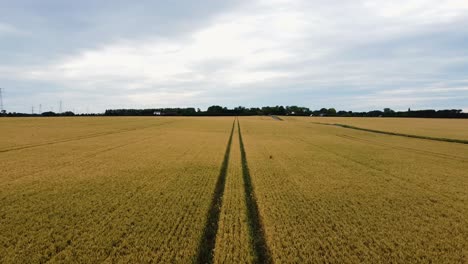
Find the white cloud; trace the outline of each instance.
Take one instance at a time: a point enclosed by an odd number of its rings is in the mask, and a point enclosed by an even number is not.
[[[418,96],[414,95],[410,96],[406,95],[391,96],[373,95],[367,96],[359,96],[350,98],[350,100],[353,104],[353,109],[381,109],[384,107],[390,107],[395,108],[398,110],[403,110],[409,108],[407,107],[419,106],[419,109],[422,105],[433,104],[436,102],[443,102],[448,100],[459,99],[468,99],[468,96]],[[426,107],[429,108],[435,108],[433,107]]]
[[[20,76],[27,80],[51,82],[83,91],[99,88],[102,93],[120,93],[132,102],[145,104],[170,102],[174,105],[200,102],[199,97],[206,97],[211,93],[229,95],[229,90],[238,89],[247,91],[261,90],[266,94],[273,89],[306,90],[319,90],[328,87],[336,92],[345,87],[351,91],[372,90],[370,97],[349,97],[362,106],[361,102],[372,101],[376,104],[396,105],[435,100],[450,100],[452,96],[439,97],[429,96],[417,97],[418,92],[427,95],[437,93],[466,93],[466,88],[458,86],[436,86],[437,75],[450,65],[467,62],[466,56],[438,54],[431,51],[424,53],[424,47],[390,47],[392,54],[387,54],[383,44],[424,32],[429,32],[436,26],[453,28],[461,17],[467,16],[468,2],[460,0],[438,1],[433,0],[357,1],[258,0],[248,2],[216,16],[204,28],[198,28],[181,37],[148,36],[144,38],[120,40],[102,44],[99,48],[88,49],[45,63],[39,67],[21,67],[14,70],[0,68],[0,75]],[[418,87],[404,82],[421,82]],[[395,84],[399,85],[397,89],[388,90]],[[373,55],[368,49],[376,48]]]
[[[304,15],[300,10],[288,9],[286,3],[280,7],[270,4],[260,2],[255,5],[246,7],[236,11],[218,16],[210,26],[191,33],[182,40],[151,38],[144,41],[123,41],[104,46],[95,50],[87,50],[76,55],[64,58],[43,69],[34,69],[25,73],[27,78],[39,80],[49,80],[67,83],[73,81],[76,85],[89,86],[110,82],[115,84],[113,88],[118,87],[125,89],[152,87],[156,90],[179,84],[195,85],[206,84],[211,87],[234,86],[269,81],[296,74],[287,69],[261,69],[270,66],[293,61],[301,57],[294,49],[306,34],[307,24]],[[213,63],[209,70],[203,69],[203,65]]]
[[[24,34],[24,32],[15,27],[11,25],[0,22],[0,36],[5,35],[20,35]]]
[[[426,94],[442,93],[459,92],[466,92],[468,91],[468,87],[441,87],[437,88],[418,88],[400,89],[386,90],[379,92],[379,94],[386,95],[405,95]]]
[[[187,101],[198,101],[197,98],[200,94],[200,92],[196,91],[194,92],[187,92],[182,94],[178,93],[164,92],[152,92],[132,94],[128,95],[129,103],[134,105],[151,106],[157,105],[161,107],[186,107],[191,105],[187,105]]]
[[[377,14],[390,19],[397,19],[405,21],[411,21],[419,23],[428,23],[447,22],[465,13],[468,9],[468,2],[464,0],[452,0],[448,1],[428,0],[404,0],[382,1],[369,0],[365,2],[365,6],[369,8]]]

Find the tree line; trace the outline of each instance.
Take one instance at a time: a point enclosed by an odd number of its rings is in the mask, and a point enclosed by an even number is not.
[[[193,108],[164,108],[142,109],[114,109],[106,110],[104,115],[109,116],[151,116],[155,115],[168,116],[243,116],[266,115],[281,115],[304,116],[328,116],[351,117],[407,117],[430,118],[468,118],[468,114],[459,109],[437,110],[430,109],[426,110],[419,110],[395,111],[389,108],[381,110],[374,110],[366,112],[338,111],[334,108],[322,108],[319,110],[312,110],[306,107],[298,106],[276,106],[254,107],[249,108],[240,106],[233,108],[229,108],[217,105],[212,105],[205,111]]]
[[[342,110],[338,111],[334,108],[322,108],[318,110],[312,110],[306,107],[298,106],[275,106],[253,107],[249,108],[240,106],[232,108],[229,108],[217,105],[209,106],[205,112],[198,108],[189,107],[185,108],[160,108],[138,109],[107,109],[104,113],[78,114],[68,111],[61,113],[57,113],[50,111],[44,112],[40,114],[32,114],[11,112],[2,114],[0,116],[20,117],[53,116],[244,116],[267,115],[315,116],[327,116],[350,117],[404,117],[427,118],[468,118],[468,114],[459,109],[435,110],[431,109],[425,110],[419,110],[395,111],[389,108],[385,108],[382,110],[376,110],[360,112],[346,111]]]
[[[74,112],[70,111],[66,111],[61,113],[57,113],[52,111],[45,111],[47,112],[37,113],[27,113],[15,112],[11,112],[0,114],[0,116],[7,117],[50,117],[69,116],[102,116],[103,114],[96,113],[76,114]]]

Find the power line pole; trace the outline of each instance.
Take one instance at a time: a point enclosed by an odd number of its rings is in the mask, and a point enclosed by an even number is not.
[[[3,99],[2,92],[2,88],[0,88],[0,113],[4,113]]]

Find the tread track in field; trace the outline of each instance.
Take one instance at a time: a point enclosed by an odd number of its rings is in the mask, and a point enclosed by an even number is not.
[[[37,170],[32,173],[26,174],[7,181],[5,181],[5,183],[10,184],[25,177],[31,177],[41,173],[52,169],[53,170],[79,163],[84,163],[97,156],[104,153],[117,149],[121,148],[137,143],[150,139],[152,137],[148,137],[141,139],[122,144],[117,145],[110,147],[101,149],[86,155],[81,158],[78,158],[72,161],[68,161],[59,163],[52,167]],[[0,184],[1,187],[3,185],[1,184]]]
[[[242,172],[244,181],[245,193],[245,197],[248,213],[248,222],[253,248],[256,255],[256,263],[272,263],[270,251],[266,242],[265,236],[265,232],[262,224],[254,190],[252,183],[249,169],[244,145],[242,137],[240,125],[238,120],[239,143],[241,152]]]
[[[384,143],[370,140],[352,136],[346,135],[335,135],[337,136],[348,140],[360,142],[364,142],[364,143],[382,147],[387,148],[407,151],[420,154],[439,158],[452,159],[456,159],[460,161],[468,161],[468,159],[464,159],[464,158],[459,156],[447,154],[424,150],[407,147],[398,146]]]
[[[198,250],[197,263],[213,263],[213,251],[215,247],[215,242],[219,223],[219,219],[221,210],[222,203],[222,199],[224,192],[226,179],[229,160],[231,146],[233,134],[235,126],[235,120],[234,120],[224,156],[217,182],[215,188],[213,196],[208,213],[207,219],[199,246]]]
[[[300,138],[297,138],[297,140],[331,154],[345,160],[352,162],[361,166],[372,170],[380,173],[384,173],[388,176],[399,181],[401,183],[403,183],[402,186],[409,184],[426,192],[435,194],[445,198],[457,202],[453,198],[448,195],[447,194],[430,189],[422,185],[400,176],[388,170],[383,169],[376,166],[373,166],[369,164],[359,160],[346,155],[335,152]]]
[[[324,125],[340,127],[342,128],[358,130],[373,133],[383,134],[386,135],[397,136],[413,138],[428,140],[446,142],[464,144],[468,144],[468,140],[458,139],[437,137],[425,136],[410,134],[386,131],[371,129],[359,127],[343,124],[337,123],[329,123],[315,122],[311,122],[311,123],[320,125]]]
[[[233,123],[231,130],[225,153],[211,203],[203,233],[199,246],[196,263],[213,263],[214,259],[214,251],[216,242],[216,238],[219,225],[220,214],[223,203],[223,198],[225,187],[233,135],[236,122],[239,136],[239,145],[241,156],[242,171],[245,201],[247,210],[248,227],[251,244],[254,254],[254,263],[272,263],[271,253],[266,242],[264,229],[262,224],[248,165],[246,154],[243,142],[239,120],[236,118]]]
[[[148,126],[137,128],[131,129],[127,129],[116,131],[105,132],[74,137],[53,141],[35,144],[31,144],[4,149],[0,149],[0,153],[2,153],[20,150],[38,147],[52,145],[62,143],[87,139],[99,137],[104,136],[129,132],[146,129],[152,127],[159,126],[171,123],[173,122],[164,122],[166,123],[162,123],[155,125]]]

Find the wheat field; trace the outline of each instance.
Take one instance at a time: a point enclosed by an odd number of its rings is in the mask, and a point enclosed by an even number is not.
[[[406,134],[419,136],[441,138],[464,140],[468,140],[468,119],[444,119],[422,118],[378,118],[343,117],[293,117],[289,119],[297,119],[303,122],[308,122],[334,124],[340,124],[358,127],[358,128],[371,129],[381,131]]]
[[[468,123],[464,120],[447,120],[312,118],[284,117],[282,121],[267,117],[76,117],[72,118],[2,118],[0,144],[0,263],[434,263],[467,263],[468,255],[468,144],[382,134],[319,123],[338,123],[371,129],[441,138],[467,139]]]

